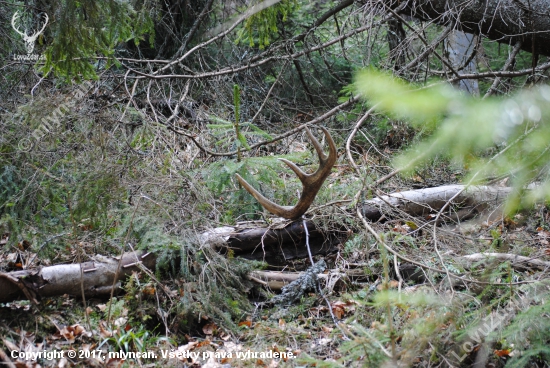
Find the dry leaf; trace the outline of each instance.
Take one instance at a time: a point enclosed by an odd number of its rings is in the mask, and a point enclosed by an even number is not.
[[[52,340],[57,340],[61,338],[61,337],[65,338],[68,342],[73,343],[77,337],[83,335],[87,336],[91,336],[91,333],[87,333],[84,327],[79,324],[74,324],[76,325],[68,326],[64,327],[53,335],[51,337]]]
[[[399,284],[399,282],[395,280],[390,280],[387,285],[388,288],[398,288]],[[376,288],[377,288],[378,291],[383,291],[385,286],[384,283],[380,283],[382,284],[378,284]]]
[[[219,328],[213,323],[209,323],[205,325],[204,325],[202,329],[203,333],[206,335],[211,335]]]
[[[220,368],[223,366],[219,363],[218,363],[214,357],[210,357],[206,363],[202,365],[202,368]]]
[[[333,330],[333,328],[326,326],[322,326],[321,328],[323,332],[328,333],[332,332]]]
[[[18,243],[17,246],[21,251],[24,251],[28,249],[32,244],[27,240],[23,240],[23,241]]]
[[[399,282],[395,280],[390,280],[389,285],[390,288],[398,288],[399,284]]]
[[[105,338],[110,337],[112,337],[113,333],[110,331],[104,328],[104,321],[100,321],[99,326],[101,336]]]
[[[243,321],[238,324],[239,327],[243,326],[247,326],[245,327],[251,328],[252,324],[252,322],[250,321]]]
[[[147,285],[143,288],[142,293],[145,295],[155,295],[156,291],[155,287],[152,285]]]
[[[178,350],[181,351],[188,351],[193,350],[194,347],[199,344],[199,342],[193,341],[190,342],[184,345],[178,347]]]
[[[9,233],[4,233],[1,238],[0,241],[0,245],[6,245],[9,240]]]
[[[197,343],[197,348],[205,346],[209,346],[211,343],[209,339],[207,339]]]
[[[125,360],[117,358],[110,358],[112,359],[108,359],[106,366],[108,368],[118,368],[122,366]]]
[[[114,325],[118,327],[125,325],[128,320],[127,318],[123,317],[119,317],[114,321]]]
[[[511,350],[509,349],[506,349],[502,350],[496,350],[494,351],[495,355],[500,356],[498,357],[503,357],[510,356]]]

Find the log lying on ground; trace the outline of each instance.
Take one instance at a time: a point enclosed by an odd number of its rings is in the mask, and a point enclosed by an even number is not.
[[[547,270],[550,269],[550,262],[534,258],[504,253],[476,253],[469,255],[463,256],[460,258],[469,262],[467,263],[472,263],[481,261],[494,259],[500,261],[511,261],[512,267],[527,268],[531,267],[536,268],[543,270]]]
[[[399,192],[369,200],[364,203],[362,211],[364,216],[372,221],[378,221],[392,206],[412,216],[425,216],[436,213],[452,198],[458,194],[446,211],[446,216],[453,216],[458,213],[456,210],[461,209],[470,216],[477,213],[481,212],[489,207],[498,205],[512,192],[513,188],[507,187],[479,186],[471,186],[467,188],[463,185],[448,185],[444,186]]]
[[[550,0],[531,0],[526,2],[517,0],[496,0],[474,1],[442,0],[407,0],[404,9],[401,13],[406,14],[425,21],[431,21],[445,26],[452,21],[458,22],[458,28],[465,32],[483,35],[500,43],[514,45],[517,41],[522,41],[522,50],[542,55],[550,56],[550,19],[548,11],[550,4]],[[385,0],[384,3],[394,8],[404,5],[403,1]]]
[[[306,245],[306,232],[303,225],[303,220],[294,222],[286,222],[282,227],[276,228],[253,227],[249,224],[245,224],[235,227],[227,227],[214,229],[201,235],[201,240],[206,244],[220,250],[226,248],[231,249],[234,255],[247,259],[265,261],[273,265],[287,264],[289,260],[305,258],[309,255]],[[342,237],[335,233],[324,233],[310,221],[306,221],[309,238],[309,243],[312,254],[326,254],[334,249]]]
[[[335,288],[345,288],[348,282],[372,283],[376,277],[365,272],[363,267],[367,267],[366,263],[362,268],[336,269],[332,269],[325,273],[321,273],[316,276],[323,281],[325,288],[330,292]],[[285,286],[296,280],[303,275],[303,272],[261,271],[257,270],[252,272],[247,276],[250,280],[267,288],[273,291],[279,291]],[[420,267],[409,263],[403,263],[398,266],[400,275],[404,282],[412,282],[415,284],[421,284],[426,282],[426,278]],[[392,266],[391,278],[397,279]]]
[[[66,294],[80,296],[83,288],[86,297],[106,296],[110,295],[119,259],[97,256],[94,261],[78,264],[60,265],[0,274],[0,303],[23,298],[35,301],[40,298]],[[241,226],[217,228],[201,234],[200,241],[204,244],[223,251],[231,250],[235,256],[257,260],[264,260],[271,264],[283,264],[292,259],[307,257],[306,234],[302,221],[287,222],[278,228],[263,228],[258,225],[247,228]],[[460,184],[440,187],[401,192],[366,201],[363,206],[363,211],[366,217],[373,221],[380,219],[383,214],[389,212],[388,203],[411,215],[424,216],[436,212],[455,195],[464,189]],[[453,202],[452,211],[457,207],[474,212],[479,211],[489,205],[497,205],[511,192],[511,188],[476,186],[463,191]],[[306,221],[309,237],[310,251],[314,254],[326,254],[336,249],[337,244],[341,243],[344,234],[324,233],[310,221]],[[116,287],[118,291],[119,281],[143,266],[154,271],[156,260],[154,255],[141,252],[133,252],[123,255]]]
[[[7,302],[24,298],[36,302],[43,297],[49,297],[67,294],[74,296],[82,296],[82,288],[86,297],[110,296],[115,279],[115,275],[119,264],[119,259],[111,257],[96,256],[94,261],[85,262],[80,264],[66,264],[44,267],[39,269],[16,271],[8,273],[0,273],[0,302]],[[115,286],[115,292],[120,290],[120,281],[125,278],[133,272],[138,271],[143,267],[154,270],[157,258],[152,254],[138,251],[124,254],[121,260],[118,275]]]
[[[426,216],[437,213],[451,198],[456,197],[445,211],[443,219],[463,220],[483,211],[488,208],[499,205],[511,192],[512,188],[507,187],[473,186],[467,188],[463,185],[448,185],[439,187],[399,192],[365,201],[362,210],[364,216],[372,221],[378,221],[384,215],[388,217],[395,217],[390,214],[395,208],[413,216]],[[264,260],[271,264],[284,264],[292,259],[303,258],[307,256],[307,249],[305,245],[306,235],[303,226],[303,222],[299,220],[294,222],[287,222],[285,227],[275,229],[263,228],[259,224],[247,229],[236,227],[225,227],[212,230],[203,234],[203,241],[218,248],[228,247],[238,256],[249,259],[258,260]],[[324,254],[334,251],[336,246],[345,238],[345,234],[329,233],[324,233],[310,221],[306,221],[309,234],[310,249],[313,255]]]
[[[270,271],[260,271],[253,271],[248,275],[249,279],[273,291],[280,291],[285,286],[296,280],[303,275],[303,272],[292,272]],[[325,282],[328,289],[331,290],[342,281],[346,281],[350,280],[357,281],[367,281],[369,277],[365,273],[364,269],[360,268],[353,268],[344,270],[336,269],[328,270],[328,273],[320,273],[316,276]]]
[[[273,291],[280,291],[285,286],[296,280],[302,276],[304,272],[291,272],[269,271],[254,271],[249,275],[249,279]],[[329,274],[321,273],[317,274],[317,278],[328,281],[331,276],[337,278],[338,280],[342,278],[347,278],[346,273],[340,272],[331,272]]]

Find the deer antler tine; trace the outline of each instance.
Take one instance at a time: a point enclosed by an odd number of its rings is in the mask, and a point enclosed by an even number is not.
[[[279,158],[279,160],[283,162],[291,168],[298,177],[302,183],[303,182],[304,182],[308,176],[305,172],[304,172],[296,165],[292,162],[283,158]]]
[[[302,182],[303,188],[300,198],[296,206],[292,207],[280,206],[269,200],[247,183],[240,175],[236,174],[236,178],[240,183],[265,209],[274,214],[289,219],[298,219],[307,211],[321,187],[323,182],[328,177],[337,158],[337,152],[335,144],[329,133],[325,128],[321,127],[326,137],[329,148],[329,156],[327,157],[323,152],[320,144],[306,126],[306,131],[312,142],[319,156],[319,167],[313,174],[307,174],[300,169],[293,163],[285,159],[279,159],[291,168]]]
[[[319,142],[318,141],[313,135],[308,127],[305,128],[305,129],[320,159],[320,160],[324,160],[327,158],[326,157]],[[325,132],[327,131],[323,128],[320,128]]]
[[[329,132],[324,127],[320,127],[320,128],[323,132],[326,138],[327,143],[329,147],[329,157],[326,158],[326,160],[332,160],[332,162],[329,167],[332,167],[336,161],[337,157],[337,150],[336,145]]]
[[[283,213],[289,209],[287,207],[280,206],[266,198],[259,192],[254,188],[244,179],[238,174],[235,174],[238,181],[266,210],[279,216],[284,217]]]

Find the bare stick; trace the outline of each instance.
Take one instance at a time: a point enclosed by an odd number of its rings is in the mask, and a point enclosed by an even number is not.
[[[350,163],[355,170],[358,175],[361,176],[361,172],[359,168],[353,159],[351,152],[350,145],[351,147],[351,142],[359,129],[364,122],[369,117],[372,112],[378,105],[379,104],[376,104],[373,106],[359,119],[354,128],[350,134],[346,142],[346,153],[348,157],[348,159]]]
[[[510,261],[512,264],[514,266],[522,263],[537,267],[537,268],[545,270],[550,269],[550,262],[523,256],[513,254],[497,253],[475,253],[469,255],[463,256],[460,258],[470,261],[474,262],[493,258],[502,261]]]
[[[479,79],[487,77],[515,77],[527,75],[532,74],[535,72],[543,72],[550,68],[550,62],[548,62],[538,66],[534,68],[523,69],[518,71],[493,71],[481,73],[463,74],[458,77],[452,78],[447,82],[453,83],[458,81],[462,79]]]
[[[274,88],[277,84],[280,78],[283,74],[283,72],[286,67],[288,63],[289,62],[286,62],[281,69],[280,73],[279,74],[271,87],[268,92],[264,100],[261,105],[258,109],[256,113],[252,118],[250,121],[251,125],[253,123],[260,113],[267,102]]]
[[[515,60],[515,58],[519,51],[521,47],[522,43],[521,41],[517,41],[515,45],[506,62],[502,69],[502,71],[507,71],[511,67]],[[483,98],[484,99],[492,95],[496,90],[500,82],[501,78],[500,76],[497,76],[494,81],[493,83],[486,93]]]

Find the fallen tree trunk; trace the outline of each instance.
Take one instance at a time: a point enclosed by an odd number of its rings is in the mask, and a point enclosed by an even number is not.
[[[513,188],[507,187],[475,186],[467,187],[463,185],[449,185],[439,187],[399,192],[365,201],[362,207],[363,215],[371,221],[379,221],[383,216],[395,218],[395,209],[410,215],[427,217],[435,214],[448,202],[453,199],[451,203],[443,214],[442,219],[462,220],[472,217],[488,208],[499,205],[511,192]],[[277,265],[286,264],[289,260],[307,257],[306,238],[303,221],[285,222],[277,228],[265,228],[256,223],[247,224],[248,229],[241,226],[217,228],[201,235],[201,240],[205,243],[218,249],[229,248],[237,256],[249,259],[266,261],[270,264]],[[312,221],[306,221],[309,237],[310,250],[313,255],[326,254],[335,250],[337,245],[343,241],[348,234],[335,232],[325,233],[316,227]]]
[[[23,298],[23,297],[37,303],[40,298],[68,294],[74,296],[82,296],[82,289],[87,297],[110,296],[114,283],[115,285],[115,292],[120,290],[120,281],[125,278],[133,272],[138,271],[143,267],[154,270],[156,262],[156,258],[153,254],[140,251],[123,254],[115,283],[115,277],[120,260],[112,257],[96,256],[94,261],[85,262],[80,264],[65,264],[45,267],[34,270],[25,270],[6,273],[0,273],[0,302],[7,302]]]
[[[201,235],[201,241],[220,250],[230,249],[234,255],[247,259],[265,261],[271,264],[287,264],[289,260],[305,258],[309,255],[306,245],[306,232],[303,221],[296,221],[292,222],[286,222],[278,228],[267,228],[256,225],[247,223],[234,227],[227,227],[214,229]],[[335,233],[323,233],[312,221],[306,221],[309,244],[312,254],[325,254],[334,249],[344,235]]]
[[[381,196],[365,202],[362,209],[364,216],[372,221],[377,221],[385,214],[392,210],[393,207],[411,216],[425,216],[436,213],[449,201],[456,196],[446,210],[444,215],[453,217],[457,214],[458,210],[466,210],[462,213],[468,213],[470,217],[483,211],[490,206],[497,206],[512,192],[513,188],[509,187],[477,186],[473,186],[467,187],[463,185],[448,185],[444,186],[399,192],[384,196]]]
[[[525,268],[534,267],[542,270],[546,270],[550,269],[550,262],[534,258],[517,255],[513,254],[501,253],[477,253],[469,255],[463,256],[460,258],[469,262],[467,263],[472,263],[481,261],[494,259],[500,261],[510,261],[512,266],[512,267]]]
[[[231,250],[235,256],[257,260],[264,260],[271,264],[284,264],[293,259],[308,257],[308,251],[305,245],[308,238],[312,255],[326,254],[335,250],[337,245],[342,243],[347,234],[335,232],[326,233],[316,227],[312,221],[306,221],[308,237],[306,233],[303,221],[285,222],[279,227],[263,228],[258,224],[250,223],[233,227],[222,227],[200,234],[199,241],[222,252]],[[80,264],[56,265],[34,270],[26,270],[0,274],[0,303],[23,298],[35,301],[41,298],[66,294],[77,296],[82,295],[82,289],[87,297],[110,296],[119,263],[117,258],[96,256],[94,260]],[[454,197],[449,210],[449,215],[459,208],[467,210],[469,214],[478,212],[490,205],[498,205],[511,192],[511,188],[475,186],[466,189],[461,185],[450,185],[440,187],[400,192],[366,201],[363,205],[363,214],[372,221],[378,221],[383,215],[390,216],[392,206],[413,216],[425,216],[435,213]],[[144,267],[153,271],[156,263],[155,255],[141,251],[124,254],[120,262],[120,267],[114,290],[120,290],[120,281],[132,273]],[[284,284],[286,280],[275,280],[277,284]],[[258,279],[265,279],[266,275],[261,275]]]
[[[512,0],[461,1],[457,0],[407,0],[407,4],[403,13],[425,21],[431,21],[441,25],[446,25],[452,22],[456,21],[460,30],[470,33],[483,35],[497,42],[512,45],[519,41],[522,42],[521,47],[525,51],[550,57],[550,0],[532,0],[528,2]],[[384,2],[393,8],[402,6],[403,1],[388,0]]]

